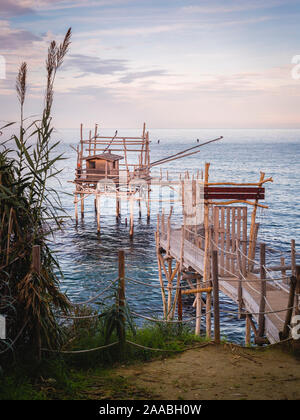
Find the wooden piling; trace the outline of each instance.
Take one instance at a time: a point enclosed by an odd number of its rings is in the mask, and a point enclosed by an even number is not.
[[[81,217],[83,220],[84,216],[84,202],[85,196],[83,193],[80,200],[81,202]]]
[[[116,194],[116,221],[119,222],[120,220],[121,211],[120,208],[120,199],[117,191]]]
[[[182,321],[182,295],[181,288],[179,288],[178,293],[178,308],[177,306],[178,320],[181,321]]]
[[[197,292],[199,293],[196,293],[196,320],[195,331],[195,335],[200,335],[201,327],[201,323],[202,307],[201,296],[201,292]],[[201,287],[200,280],[198,276],[197,278],[197,289],[200,289]]]
[[[256,216],[258,204],[258,199],[256,199],[253,208],[251,217],[251,221],[249,239],[249,247],[248,251],[249,263],[250,268],[249,271],[251,271],[252,265],[253,267],[251,260],[254,260],[255,254],[255,247],[256,245],[255,234]],[[263,184],[265,173],[261,172],[260,175],[260,179],[258,184],[260,188]]]
[[[75,201],[74,199],[75,205],[75,220],[77,226],[78,223],[78,196],[79,195],[75,194]]]
[[[296,276],[296,254],[295,241],[293,238],[291,241],[291,266],[292,274],[295,278]]]
[[[150,186],[148,183],[147,194],[147,223],[150,223],[150,193],[151,191]]]
[[[216,344],[220,344],[220,319],[219,298],[219,288],[218,267],[218,251],[214,250],[212,253],[212,273],[213,293],[213,297],[214,319],[214,340]]]
[[[287,310],[284,324],[282,332],[279,335],[281,340],[288,338],[290,330],[291,318],[292,318],[294,302],[295,298],[295,293],[297,284],[297,280],[295,276],[292,275],[290,279],[290,286],[288,302]]]
[[[266,304],[266,276],[265,263],[266,265],[265,257],[266,247],[264,243],[260,243],[260,277],[261,281],[260,292],[260,303],[259,307],[258,326],[258,337],[262,337],[264,336],[265,328],[265,315],[264,315]]]
[[[129,231],[130,240],[134,239],[133,238],[134,230],[134,199],[132,196],[130,199],[130,233]]]
[[[251,344],[251,328],[250,315],[248,314],[246,314],[246,325],[245,340],[245,344],[246,346],[250,346]]]
[[[97,233],[100,233],[100,203],[101,205],[100,196],[101,198],[100,194],[97,194],[96,198],[97,202]]]
[[[237,263],[238,279],[239,277],[238,288],[238,317],[239,319],[243,318],[243,287],[242,289],[243,283],[243,267],[241,254],[240,245],[240,241],[236,239],[236,245]]]

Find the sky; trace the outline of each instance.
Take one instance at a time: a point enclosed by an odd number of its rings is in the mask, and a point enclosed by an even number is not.
[[[38,114],[42,108],[45,88],[45,62],[48,46],[52,39],[61,42],[68,28],[72,27],[72,43],[67,57],[57,76],[53,111],[55,126],[59,128],[77,128],[80,123],[90,127],[96,122],[107,128],[140,128],[144,121],[152,128],[300,128],[300,79],[297,65],[300,61],[300,0],[73,0],[0,0],[0,120],[13,122],[19,118],[19,109],[15,89],[15,80],[19,66],[25,60],[28,65],[28,87],[24,113],[29,117]]]

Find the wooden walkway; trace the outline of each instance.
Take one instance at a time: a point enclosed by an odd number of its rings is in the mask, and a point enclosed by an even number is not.
[[[169,255],[177,261],[181,261],[184,268],[188,270],[193,269],[197,273],[203,276],[204,260],[204,250],[198,247],[190,241],[186,239],[182,240],[182,233],[181,229],[171,229],[169,235],[162,233],[159,239],[159,247],[166,251]],[[274,286],[274,282],[267,282],[266,287],[265,324],[265,335],[271,344],[280,341],[279,333],[283,330],[284,322],[287,310],[281,311],[288,307],[288,290],[285,291],[278,287]],[[258,323],[260,309],[261,291],[261,282],[256,274],[248,273],[241,283],[242,289],[243,311],[252,315],[254,320]],[[238,288],[239,282],[237,276],[219,276],[219,286],[221,291],[236,303],[238,303]],[[219,273],[222,271],[219,263]]]

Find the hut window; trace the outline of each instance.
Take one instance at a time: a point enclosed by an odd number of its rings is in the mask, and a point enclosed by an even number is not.
[[[90,161],[90,167],[91,169],[95,169],[95,161]]]
[[[113,169],[117,168],[116,167],[116,161],[113,161]]]

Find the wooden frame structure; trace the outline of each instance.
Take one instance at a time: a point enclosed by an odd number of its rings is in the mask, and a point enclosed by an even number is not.
[[[95,199],[95,209],[97,216],[97,232],[100,233],[100,209],[101,195],[114,195],[116,200],[116,217],[119,221],[121,214],[121,199],[124,198],[131,201],[130,210],[130,237],[133,237],[133,201],[138,200],[141,215],[141,203],[140,190],[138,184],[130,185],[135,180],[141,180],[147,184],[147,220],[150,221],[150,182],[151,178],[150,159],[150,146],[149,133],[146,129],[146,125],[144,122],[141,136],[119,136],[117,130],[113,136],[107,136],[101,135],[98,131],[98,125],[95,124],[94,134],[90,129],[88,138],[84,138],[83,131],[83,123],[80,127],[80,142],[76,149],[77,153],[77,166],[73,183],[75,184],[74,198],[75,208],[75,215],[76,225],[78,222],[78,206],[80,203],[81,209],[81,217],[84,218],[84,201],[89,195],[94,195]],[[90,165],[93,161],[94,166]]]
[[[226,289],[226,283],[234,282],[238,283],[236,299],[239,306],[239,312],[242,316],[244,306],[242,280],[250,277],[254,279],[253,268],[259,223],[256,222],[257,207],[268,208],[259,202],[265,198],[264,182],[273,182],[272,178],[265,178],[265,174],[261,173],[258,183],[209,182],[209,163],[207,163],[199,181],[198,173],[196,180],[187,173],[181,178],[182,190],[186,189],[184,182],[188,181],[193,185],[189,190],[189,200],[195,207],[196,201],[197,181],[203,184],[203,219],[200,226],[196,223],[193,227],[187,223],[188,217],[184,209],[185,205],[185,196],[182,192],[183,222],[181,227],[171,228],[171,210],[166,223],[164,213],[158,216],[156,239],[156,244],[160,284],[163,285],[163,273],[167,281],[167,297],[164,289],[162,292],[164,311],[166,318],[171,319],[174,315],[174,308],[183,294],[195,294],[194,306],[196,307],[196,320],[195,333],[200,334],[201,315],[204,304],[206,311],[206,336],[211,337],[211,308],[213,284],[212,259],[213,251],[217,254],[218,265],[217,272],[222,279],[221,288],[223,292],[234,289]],[[177,284],[181,285],[181,280],[186,280],[189,286],[188,290],[177,293],[172,298],[173,280],[177,274]],[[248,209],[249,204],[252,208],[250,227],[247,223]],[[182,318],[182,302],[178,310]],[[206,300],[201,296],[206,293]],[[175,268],[172,262],[176,261]],[[258,321],[261,326],[263,321]]]

